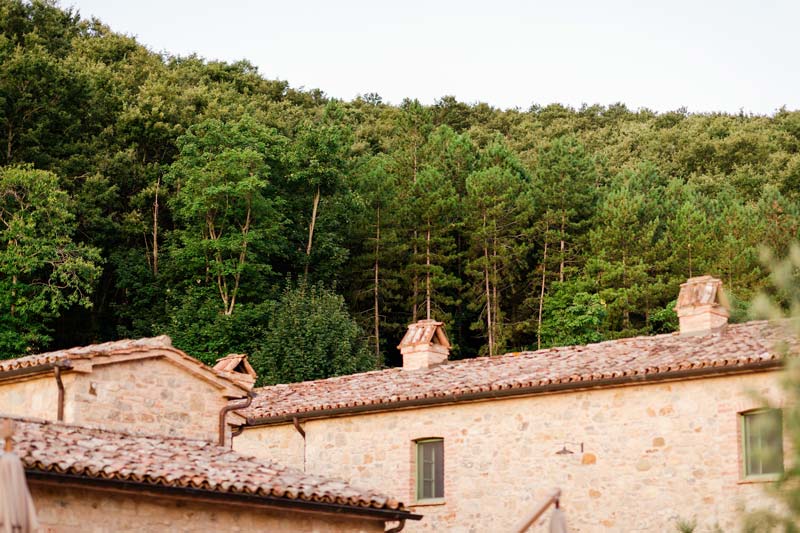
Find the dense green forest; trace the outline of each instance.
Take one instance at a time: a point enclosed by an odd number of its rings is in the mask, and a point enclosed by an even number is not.
[[[0,358],[118,338],[170,334],[177,346],[209,363],[230,352],[249,352],[266,382],[304,379],[399,364],[396,345],[409,322],[428,316],[445,321],[457,358],[674,331],[677,288],[688,276],[709,273],[722,278],[733,302],[733,320],[745,320],[749,298],[767,282],[768,273],[758,258],[762,245],[783,256],[800,229],[800,112],[781,109],[769,116],[631,110],[620,104],[571,108],[556,104],[506,111],[445,96],[429,107],[411,99],[391,106],[372,93],[348,102],[329,98],[320,90],[298,90],[243,61],[232,64],[154,53],[130,38],[50,2],[0,0]]]

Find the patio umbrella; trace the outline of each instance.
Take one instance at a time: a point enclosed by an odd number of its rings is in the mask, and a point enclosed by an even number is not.
[[[565,517],[563,512],[559,507],[555,507],[551,515],[551,518],[549,530],[550,533],[568,533]]]
[[[35,531],[38,527],[35,509],[27,486],[24,469],[20,458],[12,451],[11,438],[13,431],[13,426],[10,420],[5,419],[0,435],[5,439],[4,451],[0,456],[0,533],[27,533]]]

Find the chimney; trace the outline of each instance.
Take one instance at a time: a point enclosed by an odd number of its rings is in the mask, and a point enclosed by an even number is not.
[[[255,371],[249,362],[246,354],[230,354],[219,359],[214,366],[213,369],[246,388],[251,389],[256,381],[257,375]]]
[[[398,346],[403,357],[403,370],[412,370],[434,367],[448,360],[450,344],[444,331],[443,322],[427,319],[409,325],[407,332]]]
[[[702,335],[721,331],[727,324],[729,313],[729,304],[722,287],[721,280],[708,275],[690,278],[681,285],[677,303],[675,308],[679,321],[681,335]]]

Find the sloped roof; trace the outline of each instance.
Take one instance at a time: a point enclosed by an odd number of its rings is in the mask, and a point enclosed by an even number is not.
[[[12,448],[20,456],[29,476],[46,478],[48,474],[80,480],[122,482],[151,487],[181,490],[185,489],[234,497],[238,495],[261,498],[268,504],[277,500],[292,503],[318,503],[338,505],[357,511],[388,511],[405,512],[404,505],[395,499],[375,491],[358,489],[344,481],[308,474],[270,462],[247,456],[201,440],[139,435],[44,421],[16,419]]]
[[[228,392],[239,391],[249,391],[250,387],[232,378],[228,373],[213,369],[173,346],[169,336],[165,335],[151,338],[129,339],[103,343],[26,356],[14,359],[0,360],[0,379],[4,373],[35,372],[45,367],[57,365],[65,369],[77,368],[83,363],[91,364],[102,357],[106,361],[113,357],[123,360],[127,357],[134,358],[138,356],[146,357],[150,354],[159,357],[167,357],[177,364],[221,386],[232,389]],[[237,392],[231,396],[239,397],[244,396],[242,392]]]
[[[435,367],[410,371],[397,368],[306,382],[255,388],[256,396],[249,408],[241,411],[251,424],[278,423],[294,417],[324,417],[333,415],[338,410],[349,412],[388,409],[419,404],[468,400],[568,389],[691,377],[695,375],[745,371],[780,366],[780,354],[774,348],[775,341],[785,338],[783,329],[762,320],[741,324],[733,324],[721,331],[703,336],[682,336],[678,333],[621,339],[581,346],[571,346],[449,362]]]

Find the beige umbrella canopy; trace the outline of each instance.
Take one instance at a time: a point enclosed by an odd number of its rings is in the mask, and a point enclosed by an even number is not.
[[[529,529],[546,511],[550,506],[554,506],[549,527],[550,533],[568,533],[564,514],[560,507],[561,490],[557,488],[539,508],[522,522],[520,526],[515,529],[516,533],[526,533]]]
[[[27,533],[35,531],[38,527],[35,509],[27,486],[24,469],[21,460],[12,450],[11,437],[13,433],[13,425],[11,420],[5,419],[0,430],[0,436],[5,440],[4,452],[0,454],[0,533]]]
[[[559,507],[555,507],[552,512],[549,530],[550,533],[568,533],[565,517],[563,511]]]

